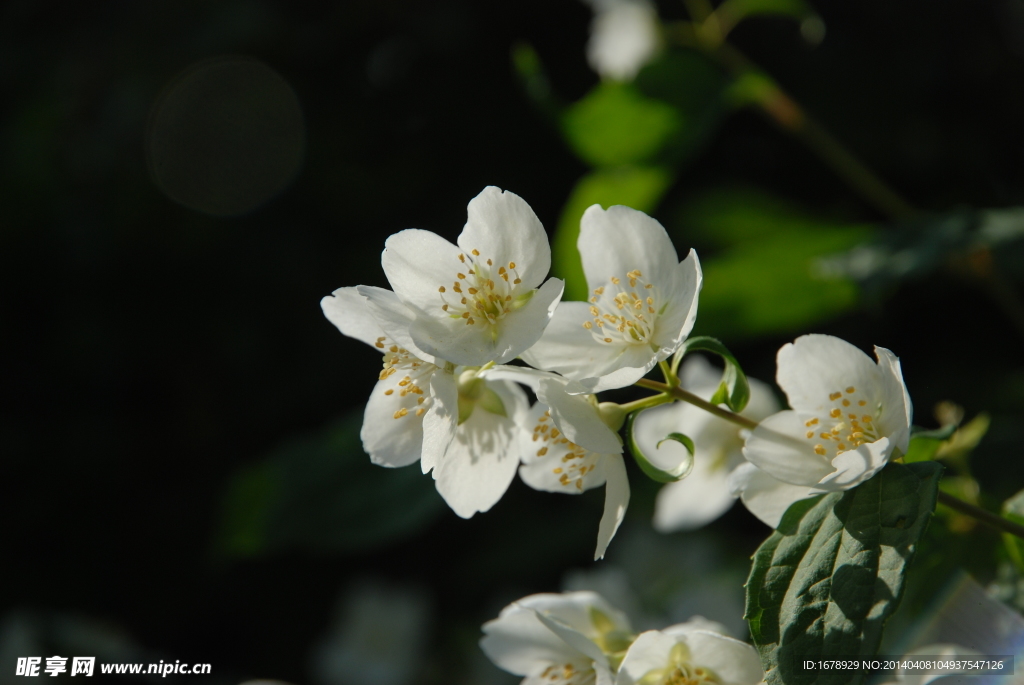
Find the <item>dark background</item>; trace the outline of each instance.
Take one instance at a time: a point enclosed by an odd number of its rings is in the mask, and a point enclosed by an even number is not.
[[[453,240],[463,227],[466,203],[487,184],[509,189],[526,199],[551,230],[571,189],[587,169],[525,95],[509,61],[513,43],[526,41],[538,51],[558,98],[575,101],[599,81],[583,58],[591,11],[575,0],[293,3],[250,2],[4,2],[0,8],[0,516],[4,615],[90,617],[173,659],[212,663],[218,675],[306,681],[309,647],[331,622],[335,597],[349,579],[367,575],[425,586],[435,607],[427,682],[461,682],[477,627],[505,602],[528,592],[556,590],[564,569],[589,564],[602,495],[561,498],[530,491],[518,482],[492,511],[466,522],[443,507],[426,506],[422,521],[375,541],[339,542],[321,531],[240,552],[222,540],[228,493],[237,473],[345,416],[357,416],[379,369],[376,354],[341,335],[322,317],[318,300],[343,285],[387,285],[378,262],[385,237],[407,227],[429,229]],[[732,40],[916,207],[936,212],[1024,203],[1024,1],[845,0],[816,4],[829,30],[822,45],[809,48],[785,19],[763,19],[740,26]],[[930,407],[943,398],[994,414],[993,428],[973,460],[982,488],[1004,498],[1020,487],[1019,436],[1024,400],[1020,337],[983,287],[941,268],[816,327],[867,348],[876,343],[898,352],[921,425],[934,426]],[[224,56],[252,57],[281,75],[301,108],[301,132],[288,117],[288,97],[270,89],[266,108],[282,107],[281,119],[257,120],[238,148],[272,132],[286,149],[244,157],[235,171],[299,165],[277,195],[238,215],[218,216],[180,204],[153,173],[154,145],[181,155],[185,182],[207,171],[217,143],[168,134],[157,123],[161,98],[193,65]],[[667,223],[695,192],[720,184],[754,185],[823,215],[861,223],[885,223],[812,154],[751,110],[731,115],[680,175],[655,215]],[[726,340],[755,377],[772,378],[775,349],[804,330]],[[714,525],[740,560],[752,552],[767,530],[738,508]],[[635,477],[631,519],[649,521],[654,487]],[[685,17],[676,3],[662,2],[663,18]],[[670,226],[681,252],[697,242]],[[1014,265],[1006,263],[1013,289],[1020,290]],[[345,525],[366,524],[357,513]]]

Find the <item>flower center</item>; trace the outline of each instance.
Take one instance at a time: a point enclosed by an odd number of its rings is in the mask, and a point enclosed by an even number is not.
[[[655,322],[664,306],[658,304],[658,294],[653,284],[645,281],[638,269],[627,273],[624,278],[612,276],[608,284],[595,289],[589,301],[592,318],[581,325],[589,330],[597,341],[604,343],[648,344],[654,334]]]
[[[565,452],[552,471],[557,477],[561,486],[570,487],[574,484],[577,490],[583,491],[584,477],[595,469],[599,456],[568,440],[553,424],[550,419],[550,411],[545,411],[534,427],[532,440],[539,444],[536,453],[536,457],[545,457],[551,452],[553,457],[559,451]]]
[[[514,262],[499,266],[495,269],[492,259],[481,257],[478,250],[474,249],[469,254],[461,253],[458,259],[466,266],[465,271],[458,271],[451,287],[440,286],[438,290],[442,303],[441,307],[451,318],[464,320],[466,325],[494,325],[506,315],[522,306],[532,293],[516,297],[515,292],[521,281]]]
[[[546,683],[553,685],[590,685],[596,682],[596,673],[593,668],[579,669],[571,663],[567,663],[563,665],[553,665],[549,666],[540,674],[540,678]]]
[[[423,361],[406,350],[393,343],[389,345],[386,338],[380,336],[375,343],[376,348],[384,350],[383,369],[379,375],[379,380],[394,379],[394,385],[385,390],[384,395],[394,396],[404,405],[411,403],[401,400],[416,398],[415,406],[401,406],[393,415],[393,419],[400,419],[412,413],[419,418],[426,412],[431,400],[425,394],[419,382],[424,376],[428,377],[438,368],[434,365]]]
[[[843,390],[830,393],[828,403],[825,404],[826,414],[814,416],[805,421],[806,432],[805,437],[812,442],[815,453],[830,459],[843,452],[877,440],[882,436],[875,422],[882,411],[877,402],[872,402],[852,385]]]
[[[668,666],[650,671],[641,678],[638,685],[690,685],[717,684],[722,681],[711,671],[705,668],[692,666],[687,658],[688,652],[684,645],[678,643],[670,653]]]

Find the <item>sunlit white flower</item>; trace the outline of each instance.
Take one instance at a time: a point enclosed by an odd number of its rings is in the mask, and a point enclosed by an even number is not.
[[[390,291],[362,286],[339,289],[321,302],[327,318],[345,334],[367,343],[384,353],[384,368],[366,406],[361,434],[364,447],[374,463],[392,467],[405,466],[420,459],[423,473],[432,472],[439,493],[458,515],[466,518],[491,508],[507,490],[519,464],[519,422],[523,421],[529,402],[521,389],[510,381],[477,379],[475,370],[458,367],[420,350],[408,334],[415,315]]]
[[[553,278],[541,285],[550,267],[550,249],[547,236],[538,218],[524,200],[510,192],[489,186],[468,204],[468,219],[456,246],[430,231],[411,229],[394,234],[387,240],[381,263],[395,294],[415,312],[409,336],[421,350],[455,364],[477,366],[490,362],[503,363],[514,358],[539,339],[562,293],[563,282]]]
[[[894,454],[906,452],[909,444],[912,407],[902,376],[899,360],[887,349],[876,347],[877,364],[856,347],[840,339],[825,335],[807,335],[781,347],[777,359],[777,382],[786,394],[792,409],[777,413],[763,420],[747,439],[743,452],[748,460],[771,476],[790,484],[813,487],[816,492],[840,491],[854,487],[877,473]]]
[[[389,291],[374,288],[378,314],[391,313],[390,334],[385,332],[366,298],[354,286],[339,289],[321,301],[324,314],[343,334],[369,344],[384,355],[383,369],[366,405],[361,433],[364,449],[374,463],[389,467],[407,466],[424,456],[424,464],[435,463],[446,451],[455,429],[455,380],[450,370],[446,371],[444,362],[418,349],[408,336],[401,333],[412,323],[412,313]]]
[[[520,433],[523,466],[519,470],[521,479],[533,489],[568,494],[579,494],[589,489],[605,485],[605,508],[599,527],[595,559],[603,557],[609,543],[623,520],[630,496],[630,489],[622,456],[623,446],[616,432],[605,423],[600,406],[592,395],[570,394],[569,390],[582,393],[579,384],[552,373],[522,367],[500,366],[481,372],[485,377],[515,380],[532,388],[539,400],[527,414]],[[605,405],[605,409],[614,413],[618,405]]]
[[[595,12],[591,27],[591,34],[587,46],[587,58],[591,67],[603,77],[618,80],[631,80],[654,55],[659,47],[658,21],[656,9],[648,0],[584,0]]]
[[[678,402],[646,409],[637,416],[633,425],[633,438],[645,455],[677,451],[679,459],[685,457],[685,446],[670,440],[657,445],[671,433],[680,432],[691,438],[695,445],[694,464],[691,472],[683,479],[663,486],[656,499],[654,527],[661,532],[695,529],[715,520],[731,507],[736,498],[730,487],[729,476],[733,469],[745,462],[742,452],[743,440],[740,427],[688,403]],[[679,372],[681,387],[706,400],[710,399],[720,385],[721,371],[713,368],[702,356],[689,356]],[[742,415],[757,422],[778,411],[780,407],[769,386],[750,377],[750,399]]]
[[[528,596],[504,608],[497,619],[490,621],[483,626],[484,637],[480,644],[486,655],[499,667],[513,674],[525,676],[522,685],[613,685],[613,664],[628,647],[633,636],[628,619],[597,594],[590,592],[572,592],[560,594],[540,594]]]
[[[578,246],[591,295],[589,302],[562,302],[540,340],[522,356],[530,364],[542,369],[555,371],[580,382],[593,392],[626,386],[641,378],[660,361],[669,357],[681,346],[693,326],[697,311],[697,298],[702,282],[701,269],[695,252],[691,250],[686,259],[679,263],[674,246],[660,223],[643,213],[625,206],[614,206],[606,210],[595,204],[582,217]]]
[[[648,631],[639,635],[630,647],[617,673],[616,685],[678,685],[683,683],[697,685],[755,685],[763,680],[764,675],[757,652],[752,646],[721,634],[694,626],[684,624],[660,631]]]

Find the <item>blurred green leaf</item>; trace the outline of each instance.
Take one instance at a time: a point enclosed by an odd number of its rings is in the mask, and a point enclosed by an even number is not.
[[[760,15],[778,15],[789,16],[799,19],[817,15],[815,11],[811,5],[803,0],[725,0],[717,11],[721,14],[726,14],[732,19],[741,19],[749,16]]]
[[[673,179],[672,173],[667,169],[656,167],[622,167],[595,171],[583,177],[574,188],[562,212],[552,245],[552,273],[566,282],[564,300],[586,300],[588,291],[577,246],[581,218],[586,209],[595,204],[604,206],[623,205],[650,213],[659,202]]]
[[[514,72],[518,77],[526,94],[542,113],[556,121],[560,116],[563,106],[554,95],[540,57],[531,44],[523,42],[513,44],[511,51],[511,60]]]
[[[904,457],[905,463],[912,463],[932,460],[942,443],[942,440],[925,436],[917,436],[911,439],[908,450]]]
[[[565,137],[573,149],[583,160],[596,167],[614,166],[644,162],[654,157],[682,127],[682,118],[674,108],[660,101],[644,97],[629,84],[607,81],[602,81],[581,100],[570,107],[563,116],[563,129]]]
[[[1002,516],[1020,525],[1024,525],[1024,489],[1004,502],[1002,509]],[[1024,571],[1024,540],[1003,532],[1002,537],[1009,556],[1019,571]]]
[[[217,543],[217,550],[229,556],[254,556],[294,549],[327,552],[351,552],[386,544],[415,532],[429,524],[444,507],[430,477],[423,475],[417,466],[389,470],[372,464],[361,448],[359,436],[362,414],[360,410],[319,433],[287,443],[259,463],[238,471],[230,484],[224,502],[221,530]]]
[[[798,502],[789,508],[778,528],[756,552],[748,584],[746,615],[754,642],[760,652],[768,685],[843,684],[860,681],[864,673],[804,670],[801,663],[805,659],[869,657],[877,653],[884,625],[901,598],[907,566],[934,510],[941,465],[933,462],[907,465],[889,463],[879,474],[854,489]]]
[[[854,306],[858,300],[858,290],[851,280],[837,277],[823,278],[817,270],[818,259],[861,243],[870,238],[872,230],[869,226],[844,224],[815,218],[768,194],[755,191],[719,190],[705,195],[684,208],[675,237],[681,252],[686,245],[695,241],[720,248],[702,260],[704,281],[697,324],[698,330],[723,338],[736,338],[796,331],[838,315]]]

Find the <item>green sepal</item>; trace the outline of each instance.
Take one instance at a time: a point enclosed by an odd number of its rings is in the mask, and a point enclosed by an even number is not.
[[[863,681],[864,672],[804,670],[803,661],[874,656],[877,652],[884,624],[899,604],[909,563],[934,511],[942,465],[934,461],[907,465],[890,462],[880,473],[855,488],[797,502],[788,509],[779,526],[755,553],[747,590],[746,615],[753,641],[760,654],[768,685],[844,685]]]
[[[687,450],[688,458],[681,462],[679,466],[672,470],[663,470],[654,465],[639,447],[634,437],[634,425],[635,417],[641,412],[635,412],[629,416],[626,426],[626,433],[631,452],[635,460],[645,474],[654,481],[662,483],[676,482],[686,477],[692,469],[694,461],[695,447],[692,439],[681,433],[673,432],[657,443],[658,448],[666,441],[671,440],[682,444]]]
[[[749,383],[737,360],[719,340],[706,336],[698,336],[687,339],[676,354],[672,362],[673,371],[677,370],[680,361],[687,353],[695,351],[704,351],[711,352],[721,357],[725,363],[725,367],[720,385],[709,401],[713,404],[726,404],[731,411],[739,413],[746,407],[750,397]]]

